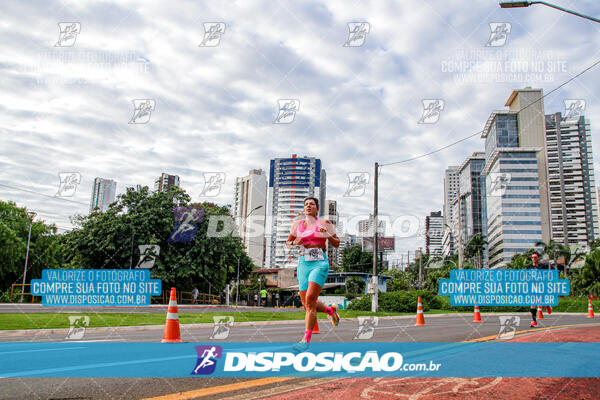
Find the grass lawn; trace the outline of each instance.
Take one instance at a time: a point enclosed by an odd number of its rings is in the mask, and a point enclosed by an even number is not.
[[[69,324],[68,316],[81,315],[88,315],[90,319],[89,327],[130,326],[160,325],[165,323],[166,314],[158,313],[102,313],[12,313],[0,314],[0,330],[35,329],[68,328]],[[231,313],[223,312],[199,313],[179,313],[179,320],[181,324],[205,323],[213,323],[213,316],[217,315],[221,316],[228,315],[233,316],[236,322],[290,320],[304,320],[304,311],[290,312],[247,311],[249,312],[235,312]],[[357,316],[373,315],[380,316],[407,315],[411,314],[380,312],[376,313],[368,312],[340,310],[341,318],[353,318]],[[432,312],[443,313],[448,311],[437,310]],[[320,319],[326,318],[323,314],[319,314]]]
[[[88,315],[90,319],[89,327],[129,326],[160,325],[165,324],[166,313],[108,313],[98,312],[94,313],[14,313],[0,314],[0,330],[35,329],[69,328],[69,321],[68,316],[83,315]],[[304,320],[304,310],[285,312],[254,311],[234,312],[222,312],[218,311],[207,313],[179,313],[180,324],[206,323],[213,323],[213,316],[233,316],[236,322],[292,320]],[[587,312],[587,299],[561,299],[561,304],[553,309],[558,312]],[[355,318],[359,316],[383,316],[416,315],[414,313],[379,312],[375,313],[363,311],[340,310],[340,317],[345,318]],[[470,307],[466,311],[451,310],[428,310],[425,314],[463,313],[472,311]],[[593,301],[595,310],[599,309],[600,301]],[[319,313],[319,319],[326,319],[326,315]],[[482,313],[490,312],[482,308]]]

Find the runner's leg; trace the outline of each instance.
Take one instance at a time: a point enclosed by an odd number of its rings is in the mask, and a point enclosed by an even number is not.
[[[321,313],[325,311],[325,307],[324,304],[318,301],[318,297],[322,289],[320,285],[310,280],[308,284],[309,286],[306,292],[304,306],[306,310],[305,323],[305,329],[312,331],[314,328],[315,323],[317,319],[317,306],[319,302],[320,304]]]

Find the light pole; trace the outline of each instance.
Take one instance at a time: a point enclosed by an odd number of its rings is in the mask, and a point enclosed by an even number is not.
[[[560,7],[559,6],[542,1],[513,1],[511,2],[500,2],[499,4],[501,8],[518,8],[529,7],[530,5],[539,4],[545,5],[552,8],[574,15],[596,22],[600,23],[600,20],[593,17],[570,10]]]
[[[22,304],[23,300],[23,297],[24,287],[26,279],[27,268],[28,262],[28,257],[30,245],[30,240],[33,221],[34,217],[35,219],[36,214],[35,212],[29,211],[27,213],[30,218],[30,223],[28,237],[26,255],[25,265],[24,266],[23,279],[21,291],[21,296],[20,301]]]
[[[373,223],[374,228],[373,231],[373,275],[372,280],[373,290],[372,302],[371,312],[378,312],[378,287],[377,264],[378,238],[378,177],[379,163],[375,161],[374,166],[374,200]]]
[[[236,306],[239,305],[239,275],[240,259],[240,255],[238,255],[237,258],[237,274],[236,295]],[[253,212],[263,207],[264,206],[260,205],[251,210],[248,214],[244,219],[242,226],[242,230],[244,239],[245,242],[246,237],[245,228],[246,222],[247,220]]]

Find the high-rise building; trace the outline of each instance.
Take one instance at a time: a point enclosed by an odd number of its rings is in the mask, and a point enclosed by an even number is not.
[[[444,205],[443,209],[444,227],[443,250],[443,254],[447,255],[455,253],[457,243],[456,242],[457,238],[455,237],[458,230],[458,220],[453,205],[454,201],[458,198],[459,182],[458,166],[450,166],[445,170],[444,185]]]
[[[596,191],[597,205],[597,210],[599,217],[599,219],[597,219],[597,223],[598,223],[600,227],[600,187],[596,187]]]
[[[486,235],[486,225],[487,223],[485,201],[485,180],[481,174],[485,164],[485,153],[481,152],[475,152],[462,163],[458,170],[459,174],[458,215],[458,231],[461,236],[460,241],[463,251],[473,236],[478,235]],[[483,260],[485,260],[485,251],[484,256]]]
[[[359,238],[355,235],[348,234],[340,235],[340,245],[337,252],[337,265],[343,266],[343,251],[346,247],[350,247],[354,246],[361,245],[359,242]]]
[[[325,170],[321,168],[321,160],[313,157],[306,157],[298,158],[294,153],[291,158],[278,158],[270,160],[269,185],[267,191],[267,215],[270,219],[266,225],[266,241],[267,245],[265,267],[269,268],[278,267],[296,267],[299,253],[287,250],[285,243],[289,235],[291,226],[295,220],[303,218],[303,202],[306,197],[314,197],[319,199],[319,217],[323,216],[326,210],[323,206],[325,202],[326,188],[322,179],[325,175]]]
[[[589,122],[582,115],[577,119],[564,119],[560,113],[546,115],[546,133],[549,187],[552,222],[552,239],[566,246],[575,245],[586,249],[589,242],[599,237],[598,212],[598,203],[595,183]]]
[[[444,220],[441,211],[431,212],[430,215],[425,217],[425,235],[426,253],[433,256],[442,256],[443,251]]]
[[[358,230],[358,237],[373,237],[374,215],[370,214],[368,219],[361,220],[357,222]],[[378,223],[377,221],[378,228],[377,232],[379,236],[384,236],[386,231],[386,224],[384,219],[378,219]]]
[[[254,264],[261,267],[264,265],[264,258],[265,248],[264,233],[266,209],[267,183],[266,175],[263,170],[252,169],[247,176],[236,178],[234,192],[234,197],[233,214],[240,230],[240,236],[248,254]]]
[[[116,181],[97,177],[94,180],[91,198],[90,207],[90,213],[96,208],[103,212],[107,210],[110,204],[115,201],[116,187]]]
[[[486,181],[487,233],[489,268],[497,268],[506,265],[514,255],[535,247],[539,241],[548,241],[550,237],[549,208],[548,201],[543,99],[541,89],[527,89],[514,90],[505,104],[510,110],[492,112],[484,128],[482,136],[485,140],[485,153],[486,163],[483,171]]]
[[[179,187],[180,178],[176,175],[170,175],[166,173],[162,173],[160,177],[155,180],[154,191],[161,192],[169,192],[172,187]]]
[[[542,226],[542,240],[548,242],[551,238],[550,213],[550,207],[548,185],[547,165],[545,131],[545,116],[542,89],[533,89],[528,87],[526,88],[513,91],[505,104],[510,110],[517,113],[519,140],[519,147],[526,148],[534,148],[538,149],[536,156],[539,168],[538,174],[540,197],[540,214]]]
[[[330,221],[334,229],[337,233],[338,224],[337,201],[331,200],[326,200],[324,204],[324,218]],[[337,265],[337,258],[338,248],[333,247],[327,240],[326,244],[327,252],[327,257],[330,262],[330,265]]]

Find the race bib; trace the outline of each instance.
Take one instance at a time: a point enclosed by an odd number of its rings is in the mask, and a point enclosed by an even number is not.
[[[313,261],[324,260],[323,251],[321,248],[307,248],[309,249],[305,249],[304,254],[305,261]]]

